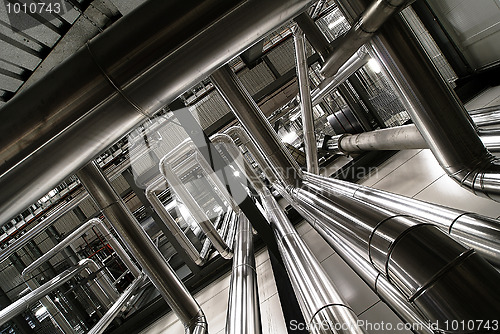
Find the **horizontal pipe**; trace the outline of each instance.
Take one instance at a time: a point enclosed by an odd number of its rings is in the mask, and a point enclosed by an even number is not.
[[[42,286],[36,288],[27,295],[22,297],[7,307],[0,311],[0,325],[2,325],[17,315],[27,310],[30,305],[46,296],[58,288],[77,275],[83,270],[87,268],[92,261],[87,259],[80,261],[76,268],[71,268],[58,275],[42,285]]]
[[[208,332],[207,323],[203,312],[195,299],[191,296],[186,288],[136,219],[102,173],[94,161],[78,172],[78,176],[107,219],[127,245],[130,251],[154,285],[185,327],[186,333],[204,334]]]
[[[324,223],[324,221],[330,219],[313,207],[309,207],[295,206],[295,207],[303,217],[307,217],[307,221],[323,238],[342,259],[349,267],[353,269],[356,273],[395,313],[404,322],[412,326],[414,334],[430,334],[434,333],[423,319],[416,308],[408,302],[401,292],[388,281],[386,277],[378,272],[369,261],[368,261],[361,255],[362,251],[356,248],[356,246],[347,242],[340,237],[329,225]]]
[[[254,253],[252,228],[250,223],[243,213],[240,212],[237,223],[237,229],[234,250],[233,267],[232,269],[229,296],[229,302],[226,325],[226,334],[258,334],[262,333],[260,306],[258,291],[256,267]]]
[[[199,266],[201,266],[205,263],[206,259],[202,257],[189,239],[168,212],[159,199],[156,194],[157,190],[165,190],[168,184],[164,178],[160,177],[154,181],[146,188],[145,193],[146,197],[162,221],[169,229],[190,258]]]
[[[249,0],[242,3],[231,1],[177,1],[149,0],[132,15],[128,15],[118,22],[120,28],[113,29],[114,33],[106,31],[91,42],[90,47],[82,50],[88,56],[82,63],[76,58],[69,60],[16,98],[19,103],[26,104],[26,108],[19,108],[12,100],[2,108],[2,115],[17,115],[28,107],[38,115],[43,114],[37,110],[41,103],[48,114],[57,114],[61,107],[68,109],[70,121],[61,125],[57,135],[49,134],[42,147],[35,139],[37,151],[29,155],[21,153],[22,160],[0,177],[0,222],[6,221],[40,198],[67,176],[75,172],[93,158],[150,116],[222,65],[262,38],[269,32],[306,9],[312,0]],[[91,80],[90,85],[77,85],[77,94],[62,94],[75,85],[74,78],[88,78],[93,72],[106,87],[94,87],[95,82]],[[15,123],[11,120],[0,123],[18,130],[28,128],[23,125],[31,116],[17,118]],[[132,39],[140,44],[131,52],[127,52]],[[146,70],[138,68],[152,60],[154,66]],[[75,101],[53,102],[71,96]],[[44,88],[51,89],[51,94],[42,94]],[[28,91],[32,92],[35,98],[27,98]],[[111,96],[102,96],[108,92],[111,86]],[[192,10],[184,8],[183,4],[188,4]],[[91,93],[86,91],[89,87],[93,88]],[[150,38],[156,42],[149,44]],[[152,29],[158,30],[150,35]],[[59,76],[66,78],[60,81]]]
[[[142,285],[146,279],[146,275],[138,275],[135,279],[127,288],[116,301],[102,317],[86,334],[102,334],[111,323],[122,310],[122,309],[134,294],[138,292],[136,291],[143,286]]]
[[[370,204],[385,208],[400,214],[408,214],[423,219],[437,226],[454,238],[473,248],[488,261],[498,268],[500,268],[500,223],[498,220],[472,213],[446,207],[395,194],[381,190],[331,178],[317,177],[311,174],[305,174],[304,178],[309,181],[325,188],[334,193],[340,193]]]
[[[324,334],[333,332],[333,328],[342,328],[338,333],[366,333],[360,326],[356,315],[324,271],[319,262],[295,230],[285,214],[268,190],[262,197],[262,201],[272,227],[276,236],[280,251],[282,256],[296,296],[305,319],[312,333]],[[329,327],[321,325],[326,323]]]
[[[413,2],[415,0],[374,0],[371,4],[352,25],[350,30],[344,35],[335,40],[334,50],[326,60],[320,72],[326,77],[330,77],[336,74],[344,63],[362,46],[372,38],[378,30],[391,16],[400,11]]]

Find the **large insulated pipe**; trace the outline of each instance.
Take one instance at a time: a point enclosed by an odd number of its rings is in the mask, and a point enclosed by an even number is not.
[[[268,190],[262,197],[262,201],[270,222],[275,234],[284,263],[305,320],[307,328],[314,334],[340,333],[344,334],[365,333],[363,329],[359,327],[357,316],[341,295],[310,250],[295,230],[284,212]]]
[[[243,213],[239,213],[237,224],[237,230],[234,249],[233,267],[231,275],[231,279],[229,297],[229,303],[226,326],[226,334],[258,334],[262,333],[260,309],[260,304],[258,294],[257,278],[253,242],[253,234],[251,225],[249,221]]]
[[[425,220],[439,227],[452,237],[473,248],[482,256],[496,267],[500,269],[500,223],[498,220],[476,214],[421,201],[411,198],[376,189],[336,179],[320,177],[310,174],[305,174],[304,179],[328,189],[333,192],[338,192],[357,199],[363,202],[375,205],[402,214],[408,214]]]
[[[392,150],[421,149],[428,148],[427,142],[424,139],[417,128],[413,123],[408,125],[376,130],[353,135],[349,134],[343,134],[332,137],[328,143],[328,147],[336,153],[341,154],[357,153],[375,150]],[[500,131],[496,129],[478,129],[478,134],[485,147],[491,152],[500,152]]]
[[[90,195],[95,201],[106,217],[126,244],[131,252],[160,293],[180,320],[184,324],[186,333],[195,334],[207,333],[207,323],[202,310],[159,251],[122,200],[102,173],[96,163],[92,162],[78,172],[77,174]]]
[[[85,259],[80,261],[77,267],[68,269],[32,291],[28,294],[22,297],[7,307],[0,311],[0,325],[3,325],[17,315],[27,310],[30,305],[41,299],[60,287],[68,281],[77,275],[83,270],[87,268],[92,261],[88,259]],[[70,333],[75,332],[71,327],[70,332],[63,328],[64,333]]]
[[[409,114],[441,166],[449,176],[462,186],[476,194],[488,197],[496,201],[500,201],[500,162],[490,154],[478,137],[470,118],[459,99],[443,80],[408,26],[401,17],[394,17],[381,28],[377,37],[372,40],[375,52],[394,81],[397,90],[403,98],[403,102]],[[364,4],[358,0],[355,4]]]
[[[145,193],[146,197],[155,211],[163,222],[169,229],[182,247],[188,255],[198,266],[202,266],[206,260],[200,254],[186,235],[168,212],[156,194],[159,189],[163,190],[167,188],[168,184],[164,178],[160,177],[154,181],[146,188]]]
[[[394,214],[390,211],[354,199],[304,180],[302,189],[294,189],[292,196],[296,204],[304,208],[309,208],[309,214],[314,215],[316,211],[324,213],[322,219],[337,233],[360,249],[377,270],[388,278],[390,282],[400,290],[408,300],[418,308],[430,322],[438,324],[439,329],[447,331],[445,321],[473,321],[479,318],[492,321],[497,317],[500,297],[500,274],[472,249],[467,248],[447,236],[436,227],[407,215]],[[475,323],[471,331],[490,332],[488,328],[479,323]],[[451,332],[464,333],[460,329]]]
[[[205,211],[201,208],[192,195],[185,187],[180,177],[174,169],[179,162],[179,157],[181,164],[192,163],[187,159],[181,159],[185,157],[186,153],[190,152],[196,161],[207,173],[210,173],[211,168],[204,158],[200,155],[194,143],[188,139],[181,143],[172,151],[161,159],[159,165],[160,171],[167,180],[170,186],[181,199],[188,209],[190,213],[197,222],[202,230],[210,240],[215,248],[224,259],[232,259],[233,253],[230,245],[227,245],[225,241],[213,224]],[[227,203],[232,206],[234,210],[239,211],[231,196],[227,191],[226,187],[221,184],[220,180],[216,177],[211,177],[211,181],[215,183],[219,191],[224,196]]]
[[[117,141],[130,130],[158,110],[225,63],[265,36],[269,32],[306,9],[312,0],[249,0],[244,2],[226,1],[175,1],[149,0],[132,15],[125,16],[116,23],[117,27],[106,31],[80,52],[3,107],[1,115],[17,118],[0,122],[6,128],[4,134],[12,132],[12,136],[1,135],[10,142],[0,145],[1,149],[8,149],[15,141],[8,138],[18,138],[17,132],[24,133],[26,120],[44,118],[36,115],[55,115],[66,120],[57,132],[66,129],[55,138],[53,132],[46,136],[49,140],[32,140],[37,149],[16,153],[24,159],[0,177],[0,222],[4,222],[16,215],[56,186],[63,179],[85,165],[91,159]],[[147,69],[146,62],[152,62],[153,67]],[[68,112],[67,117],[60,114],[63,110]],[[77,91],[68,92],[75,86]],[[29,129],[38,129],[34,124]],[[131,42],[135,48],[129,50]],[[72,99],[61,100],[62,96]]]
[[[301,115],[303,128],[304,148],[306,160],[307,171],[314,174],[319,174],[319,168],[315,130],[313,108],[309,80],[309,69],[307,61],[305,38],[304,34],[300,28],[294,27],[293,32],[295,49],[296,69],[298,81],[300,100]]]
[[[376,33],[381,26],[393,15],[397,13],[413,2],[415,0],[374,0],[361,15],[346,34],[335,40],[334,50],[326,60],[321,70],[322,74],[327,77],[335,75],[343,64],[362,46],[370,40]]]
[[[270,162],[272,166],[280,166],[275,171],[280,181],[288,187],[294,187],[297,181],[297,177],[303,173],[297,163],[286,149],[269,122],[246,89],[242,84],[228,65],[226,65],[211,74],[211,79],[214,84],[226,102],[231,108],[244,128],[253,136],[260,149]]]
[[[344,240],[332,229],[330,225],[323,222],[330,219],[319,211],[312,208],[305,209],[300,206],[294,206],[304,218],[305,216],[307,221],[323,238],[342,259],[349,267],[353,269],[356,273],[398,316],[402,320],[411,327],[412,331],[417,334],[430,334],[434,333],[427,323],[422,318],[417,309],[402,295],[400,291],[389,282],[387,278],[374,268],[372,264],[361,255],[362,251],[356,248],[355,245],[349,243]],[[310,210],[315,214],[310,214]]]

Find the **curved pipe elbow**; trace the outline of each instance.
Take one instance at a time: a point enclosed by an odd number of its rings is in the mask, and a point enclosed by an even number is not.
[[[185,334],[208,334],[208,324],[206,320],[206,318],[202,310],[200,309],[198,313],[189,324],[185,324]]]

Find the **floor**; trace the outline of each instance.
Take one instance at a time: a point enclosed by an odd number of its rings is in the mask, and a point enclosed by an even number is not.
[[[478,197],[462,188],[446,176],[429,150],[409,150],[399,152],[379,167],[376,173],[359,182],[364,185],[400,194],[418,199],[478,213],[495,218],[500,217],[500,207],[490,200]],[[361,320],[375,324],[383,321],[395,324],[401,322],[397,317],[338,256],[308,224],[303,223],[296,228],[340,291]],[[256,257],[263,332],[267,334],[285,334],[286,329],[267,251],[263,249]],[[205,312],[208,321],[210,333],[216,334],[224,333],[230,274],[229,273],[194,296]],[[166,315],[142,332],[148,334],[167,333],[183,333],[183,327],[172,313]],[[500,104],[500,86],[485,91],[466,105],[468,110]],[[370,330],[369,333],[383,333],[387,331]],[[409,331],[398,331],[398,333],[412,333]]]

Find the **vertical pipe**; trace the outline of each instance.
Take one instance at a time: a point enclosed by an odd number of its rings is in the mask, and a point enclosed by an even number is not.
[[[303,31],[306,37],[311,44],[314,49],[320,56],[324,62],[333,50],[333,48],[319,28],[311,17],[307,12],[304,12],[293,19],[298,24],[299,28]]]
[[[262,197],[263,203],[276,236],[285,265],[293,286],[303,314],[311,333],[318,334],[336,333],[343,334],[361,334],[366,332],[359,325],[358,320],[354,312],[344,300],[319,263],[310,250],[295,230],[289,220],[270,193],[266,192]]]
[[[293,31],[294,37],[297,75],[299,88],[300,98],[301,114],[303,126],[304,140],[306,159],[307,171],[314,174],[319,174],[318,158],[317,153],[317,146],[314,125],[314,120],[311,93],[309,83],[308,67],[306,54],[304,34],[300,28],[296,27]]]
[[[128,246],[130,250],[152,282],[179,318],[188,333],[207,333],[207,324],[203,312],[196,301],[189,293],[186,288],[143,229],[117,193],[95,163],[92,162],[80,170],[77,174],[90,195],[96,202],[112,225]]]
[[[260,313],[260,304],[258,296],[257,277],[254,253],[252,228],[250,223],[243,213],[240,213],[237,221],[238,227],[235,242],[235,247],[232,272],[231,277],[229,303],[226,326],[226,334],[258,334],[262,333]]]
[[[301,176],[302,172],[294,159],[286,149],[269,122],[246,89],[239,80],[228,65],[226,65],[214,72],[211,76],[212,81],[227,103],[231,108],[244,128],[255,138],[261,150],[269,160],[272,166],[278,166],[282,168],[274,170],[282,183],[288,187],[292,187],[296,186],[298,180],[297,176]]]

